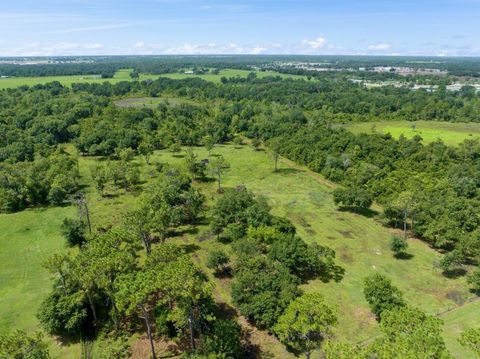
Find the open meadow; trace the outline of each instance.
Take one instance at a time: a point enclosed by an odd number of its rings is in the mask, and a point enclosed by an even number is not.
[[[444,330],[446,343],[456,358],[473,358],[456,343],[460,331],[474,325],[480,309],[480,301],[467,302],[473,298],[463,277],[452,279],[445,278],[438,267],[441,255],[419,240],[409,239],[409,259],[395,259],[388,246],[392,231],[382,225],[375,214],[370,217],[337,210],[333,203],[331,193],[334,185],[316,174],[285,159],[281,159],[279,172],[273,172],[273,161],[265,151],[255,151],[249,146],[217,145],[212,152],[212,156],[223,155],[231,167],[224,177],[223,186],[232,187],[243,184],[257,195],[266,196],[274,214],[288,217],[297,226],[299,234],[306,242],[326,245],[336,250],[336,264],[344,269],[343,279],[324,283],[319,280],[311,281],[303,286],[304,291],[319,291],[325,294],[328,303],[338,307],[340,321],[335,330],[335,339],[354,342],[367,341],[378,334],[378,324],[369,309],[362,292],[362,279],[375,271],[385,274],[403,291],[407,302],[431,314],[439,314],[445,322]],[[35,315],[40,302],[48,294],[51,284],[48,274],[40,265],[50,254],[68,250],[60,233],[60,225],[63,218],[75,216],[75,209],[70,206],[27,210],[19,213],[0,215],[0,285],[2,292],[0,299],[0,332],[18,328],[31,332],[39,328]],[[89,170],[97,160],[93,157],[80,157],[80,170],[86,190],[93,226],[98,227],[121,221],[121,215],[135,206],[137,192],[111,192],[109,196],[101,197],[93,187]],[[205,266],[207,252],[213,248],[230,249],[211,236],[207,227],[200,226],[194,231],[186,231],[168,240],[194,248],[193,255],[215,283],[214,295],[218,302],[231,303],[229,279],[216,279]],[[252,338],[263,349],[278,357],[290,356],[279,342],[264,332],[256,331]],[[80,344],[62,346],[52,342],[53,358],[77,358]],[[183,155],[157,150],[150,161],[184,165]],[[209,206],[218,196],[214,182],[198,182],[197,186],[205,193]],[[153,166],[147,166],[142,158],[136,158],[146,182],[153,180]],[[200,159],[209,157],[205,148],[194,148]]]
[[[0,78],[0,89],[13,88],[23,86],[32,86],[57,81],[66,86],[70,86],[75,83],[100,83],[109,82],[113,84],[123,81],[134,81],[130,76],[132,69],[123,69],[116,72],[113,78],[103,78],[99,75],[81,75],[59,76],[15,77]],[[172,73],[159,75],[151,74],[140,74],[138,81],[149,80],[154,80],[160,77],[167,77],[173,79],[199,78],[216,83],[220,83],[222,77],[237,77],[246,78],[249,73],[253,72],[257,74],[257,77],[262,78],[270,76],[279,76],[283,78],[302,79],[306,79],[306,76],[284,74],[271,71],[266,72],[242,70],[227,69],[221,71],[217,74],[210,73],[206,74],[198,74]]]
[[[444,122],[430,121],[417,121],[413,122],[405,121],[381,121],[377,122],[368,122],[352,123],[344,126],[353,133],[389,133],[395,138],[399,138],[402,134],[407,138],[411,138],[417,135],[422,137],[424,143],[429,143],[440,139],[447,145],[455,146],[467,139],[476,139],[480,138],[480,124],[471,122],[467,123]]]
[[[198,77],[211,82],[220,83],[222,77],[236,77],[245,78],[249,73],[254,72],[258,78],[263,78],[271,76],[279,76],[283,78],[300,79],[306,79],[306,76],[287,74],[285,74],[273,71],[254,71],[234,69],[226,69],[221,71],[217,74],[210,73],[204,74],[197,74],[175,73],[160,75],[160,76],[169,78],[174,79],[182,79],[194,77]]]

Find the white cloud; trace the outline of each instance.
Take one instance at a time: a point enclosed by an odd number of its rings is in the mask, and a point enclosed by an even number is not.
[[[379,43],[377,44],[373,44],[368,47],[369,50],[378,51],[387,50],[391,48],[391,45],[387,43]]]
[[[327,42],[326,38],[322,36],[319,36],[314,39],[305,39],[298,43],[288,47],[284,49],[286,53],[301,54],[316,54],[325,53],[325,49],[331,49],[334,47]]]
[[[216,44],[217,43],[199,44],[186,43],[180,46],[170,47],[158,49],[160,54],[166,54],[197,55],[203,54],[207,55],[222,54],[259,54],[264,52],[268,50],[268,47],[260,45],[246,46],[240,46],[235,43],[231,43],[226,45]]]
[[[259,46],[257,46],[253,48],[251,53],[254,54],[260,54],[265,51],[267,50],[267,48]]]
[[[315,40],[309,41],[306,43],[313,49],[319,49],[324,48],[327,42],[325,38],[321,37],[317,37]]]

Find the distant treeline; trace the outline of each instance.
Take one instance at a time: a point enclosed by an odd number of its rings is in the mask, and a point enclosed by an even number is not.
[[[294,73],[308,73],[304,70],[292,68],[284,68],[283,64],[295,62],[305,62],[321,64],[323,68],[344,69],[372,68],[378,66],[398,66],[414,68],[430,68],[448,71],[450,75],[480,77],[480,62],[475,58],[444,58],[416,57],[350,56],[318,56],[298,55],[294,56],[252,55],[224,55],[222,56],[121,56],[99,57],[71,57],[51,58],[50,60],[62,63],[25,65],[9,64],[0,64],[0,76],[48,76],[96,74],[110,77],[120,69],[131,68],[140,73],[158,74],[176,72],[181,69],[198,67],[224,69],[228,68],[250,70],[258,68],[272,67],[283,72]],[[317,76],[316,71],[308,71],[310,75]],[[47,58],[38,58],[39,61]]]

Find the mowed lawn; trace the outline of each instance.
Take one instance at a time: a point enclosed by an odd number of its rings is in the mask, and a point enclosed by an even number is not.
[[[455,146],[467,139],[480,139],[480,123],[458,123],[448,122],[426,121],[417,121],[413,122],[405,121],[380,121],[378,122],[364,122],[345,125],[347,129],[354,133],[370,133],[374,132],[381,133],[390,133],[393,137],[398,138],[403,134],[407,138],[411,138],[417,135],[421,136],[425,144],[441,139],[447,145]]]
[[[303,286],[306,291],[322,291],[329,303],[338,307],[340,321],[335,332],[337,340],[356,342],[368,340],[378,334],[378,326],[363,297],[362,282],[364,277],[376,271],[386,274],[404,291],[407,302],[433,314],[461,306],[464,301],[472,297],[464,278],[447,279],[442,276],[437,266],[441,256],[422,242],[411,239],[409,251],[413,256],[410,260],[400,260],[393,258],[388,246],[391,230],[381,225],[376,219],[336,210],[331,197],[332,185],[316,174],[282,159],[279,172],[273,173],[273,161],[265,151],[255,151],[249,146],[222,145],[214,148],[211,156],[221,154],[230,162],[231,168],[224,176],[224,186],[233,187],[242,184],[255,193],[267,197],[274,214],[286,216],[296,224],[300,236],[310,243],[315,242],[329,246],[337,251],[337,263],[346,270],[341,282],[323,283],[317,279]],[[67,216],[75,216],[75,208],[64,207],[22,211],[17,214],[0,214],[0,333],[17,328],[33,331],[39,327],[35,314],[39,304],[50,290],[52,284],[49,275],[41,267],[41,262],[53,253],[68,250],[60,234],[61,220]],[[121,222],[122,214],[135,206],[137,192],[114,194],[103,198],[92,188],[89,172],[96,158],[80,158],[80,168],[86,188],[93,224],[97,226]],[[460,331],[475,325],[480,311],[480,302],[474,302],[440,316],[445,322],[445,338],[449,347],[457,358],[471,358],[455,343]],[[195,260],[204,267],[207,251],[212,248],[227,248],[208,235],[208,228],[202,225],[196,233],[181,234],[169,240],[184,244],[193,244],[198,248],[193,253]],[[277,357],[287,357],[283,346],[263,332],[254,336],[261,346]],[[215,298],[231,304],[229,280],[216,280],[207,269],[211,279],[216,281]],[[79,345],[61,347],[52,342],[53,358],[73,358],[78,356]],[[183,156],[159,150],[152,158],[152,162],[159,161],[183,165]],[[218,196],[215,190],[216,183],[197,183],[205,194],[209,207]],[[141,158],[137,159],[145,179],[150,181],[153,167],[147,168]],[[209,157],[204,148],[194,148],[200,159]]]

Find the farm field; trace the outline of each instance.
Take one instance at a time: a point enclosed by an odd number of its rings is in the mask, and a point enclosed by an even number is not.
[[[422,242],[414,239],[409,239],[411,259],[399,260],[392,257],[388,241],[393,231],[381,225],[376,217],[370,218],[336,209],[331,198],[332,185],[317,174],[282,158],[279,172],[273,173],[273,162],[264,151],[255,151],[249,146],[234,147],[228,144],[214,147],[213,155],[223,155],[232,166],[222,183],[226,188],[243,184],[257,195],[266,196],[274,214],[288,217],[297,227],[300,236],[308,242],[328,245],[337,252],[337,264],[345,269],[342,281],[325,283],[315,280],[304,285],[304,290],[324,292],[329,304],[338,306],[340,321],[335,331],[336,339],[359,342],[371,339],[378,333],[378,326],[363,297],[362,279],[375,271],[388,275],[396,286],[403,290],[407,301],[431,314],[435,314],[454,309],[440,317],[445,321],[445,339],[455,358],[472,358],[455,342],[460,331],[474,325],[480,311],[480,301],[461,305],[472,297],[464,278],[450,279],[443,277],[437,264],[442,256]],[[63,217],[76,215],[73,207],[56,207],[0,215],[0,285],[2,289],[0,300],[0,331],[18,328],[31,332],[39,327],[34,315],[40,302],[49,291],[51,283],[48,274],[41,267],[41,262],[53,253],[67,250],[60,233],[60,225]],[[121,221],[121,214],[135,206],[136,192],[101,198],[93,188],[89,173],[90,167],[96,160],[92,157],[80,157],[80,169],[86,189],[93,225],[98,226]],[[213,248],[229,249],[212,238],[202,241],[198,238],[209,238],[207,227],[200,227],[198,233],[173,237],[171,241],[198,246],[193,256],[204,267],[207,251]],[[256,338],[263,349],[283,358],[289,355],[279,342],[261,332]],[[53,358],[78,358],[79,345],[61,346],[52,343]],[[216,283],[215,296],[218,301],[231,302],[228,280],[217,280],[205,269]],[[183,164],[183,156],[157,150],[150,161]],[[198,183],[211,205],[218,195],[215,190],[215,183]],[[148,182],[150,169],[139,157],[136,162],[142,165],[143,176]],[[207,151],[202,148],[194,148],[200,158],[207,158]]]
[[[425,121],[417,121],[413,122],[405,121],[382,121],[380,122],[371,122],[353,123],[344,126],[354,133],[371,133],[374,131],[381,133],[389,133],[396,138],[403,134],[406,138],[411,138],[417,135],[421,136],[424,143],[429,143],[441,138],[445,144],[455,146],[467,139],[476,139],[480,138],[480,123],[459,123],[447,122]],[[411,127],[415,123],[415,128]]]
[[[12,77],[0,79],[0,89],[13,88],[23,86],[33,86],[39,84],[44,84],[49,82],[58,81],[65,86],[70,86],[74,83],[105,83],[103,82],[117,83],[121,81],[132,81],[130,75],[131,69],[124,69],[116,72],[113,78],[102,78],[98,75],[83,75],[34,77]],[[175,73],[159,75],[149,74],[140,74],[139,80],[156,79],[160,77],[166,77],[174,79],[183,79],[187,78],[198,77],[211,82],[220,83],[221,77],[245,77],[252,71],[227,69],[222,71],[218,74],[211,74],[199,75],[179,73]],[[280,76],[283,78],[304,79],[307,77],[296,75],[291,75],[274,72],[269,72],[254,71],[259,78],[271,76]]]

